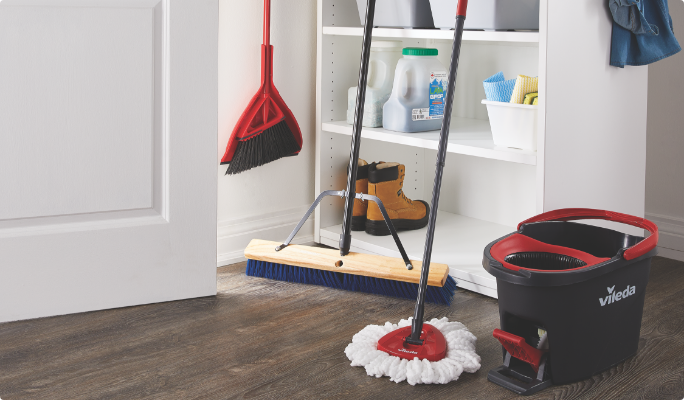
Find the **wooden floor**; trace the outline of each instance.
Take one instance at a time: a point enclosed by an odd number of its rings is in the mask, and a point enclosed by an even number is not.
[[[371,323],[395,322],[412,314],[414,302],[383,297],[245,277],[243,263],[218,270],[218,295],[214,297],[0,324],[0,396],[3,400],[22,399],[222,399],[226,398],[267,399],[293,398],[484,399],[516,398],[515,394],[486,381],[487,371],[501,364],[500,346],[490,334],[498,325],[498,308],[495,300],[462,290],[458,292],[451,307],[428,305],[426,312],[428,318],[445,316],[463,322],[479,339],[476,349],[482,358],[482,369],[474,374],[464,373],[459,380],[446,385],[415,386],[367,376],[363,368],[350,366],[343,352],[354,333]],[[684,395],[684,263],[656,257],[653,263],[647,294],[638,355],[605,373],[575,384],[550,388],[531,398],[560,399],[682,399]]]

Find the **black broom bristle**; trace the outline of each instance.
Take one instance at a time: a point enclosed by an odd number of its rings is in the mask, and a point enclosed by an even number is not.
[[[292,155],[301,150],[292,132],[289,128],[285,120],[277,124],[257,135],[245,141],[240,141],[237,146],[236,150],[226,172],[226,175],[234,175],[268,163],[279,159],[283,157]]]

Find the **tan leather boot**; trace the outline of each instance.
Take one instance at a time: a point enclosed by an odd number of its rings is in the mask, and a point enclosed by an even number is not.
[[[382,163],[380,164],[370,164],[368,172],[368,194],[377,196],[383,203],[396,230],[410,230],[423,228],[427,225],[428,219],[429,207],[427,203],[421,200],[414,201],[406,197],[403,192],[403,183],[405,175],[405,166],[398,163]],[[365,229],[366,233],[378,236],[390,234],[378,205],[373,202],[369,202]]]
[[[354,199],[354,204],[351,228],[352,231],[365,231],[368,202],[357,199]],[[356,193],[368,194],[368,175],[369,165],[364,159],[358,159],[358,166],[356,184]]]

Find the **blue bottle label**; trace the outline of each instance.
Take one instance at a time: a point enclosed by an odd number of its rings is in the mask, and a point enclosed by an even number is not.
[[[444,114],[444,104],[446,97],[448,79],[446,71],[439,71],[435,72],[432,72],[430,76],[429,93],[429,114],[426,119],[442,119]]]

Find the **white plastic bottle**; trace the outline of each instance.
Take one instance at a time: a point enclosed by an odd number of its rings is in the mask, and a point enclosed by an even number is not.
[[[401,57],[402,45],[402,41],[372,41],[369,64],[369,73],[368,77],[364,110],[363,126],[368,127],[380,127],[383,123],[383,106],[388,99],[391,93],[395,70],[397,63]],[[348,100],[347,123],[353,124],[357,92],[357,87],[353,87],[348,90]]]
[[[443,117],[448,77],[447,70],[437,58],[438,50],[429,48],[404,48],[402,52],[403,56],[397,64],[391,96],[384,106],[383,111],[383,127],[389,130],[405,132],[420,132],[440,129]]]

